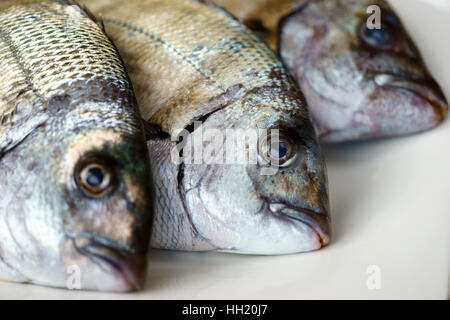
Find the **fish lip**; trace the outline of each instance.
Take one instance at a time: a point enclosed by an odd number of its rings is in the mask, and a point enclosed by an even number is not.
[[[330,243],[331,237],[331,221],[328,215],[324,213],[319,213],[312,210],[300,207],[297,207],[283,203],[278,202],[276,203],[274,202],[269,204],[269,209],[271,213],[279,217],[290,220],[294,220],[302,223],[309,227],[313,231],[314,231],[318,238],[320,243],[320,249],[326,246]]]
[[[374,81],[377,86],[384,88],[392,88],[405,90],[414,93],[414,94],[430,104],[434,109],[440,120],[443,119],[448,112],[448,102],[442,90],[436,81],[430,77],[419,77],[415,75],[410,75],[406,74],[402,75],[397,75],[385,72],[386,73],[379,73],[374,75]]]
[[[146,255],[134,253],[130,250],[119,248],[113,245],[105,244],[105,240],[100,242],[90,238],[81,237],[72,239],[76,249],[81,255],[85,256],[100,267],[108,272],[112,269],[116,275],[123,278],[127,285],[127,291],[136,291],[142,288],[146,275],[146,268],[147,262]]]

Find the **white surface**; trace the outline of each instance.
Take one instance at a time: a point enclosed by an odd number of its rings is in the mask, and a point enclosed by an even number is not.
[[[440,128],[424,134],[374,142],[350,144],[325,148],[328,163],[334,233],[332,245],[319,252],[279,257],[252,257],[223,254],[152,252],[147,288],[138,294],[119,295],[69,291],[0,282],[0,298],[15,299],[27,298],[52,299],[310,299],[367,299],[449,299],[450,243],[449,231],[450,221],[450,121],[447,120]],[[450,99],[450,7],[443,5],[450,0],[428,0],[440,10],[424,4],[427,0],[394,0],[393,3],[411,31],[434,74]],[[365,284],[368,278],[367,267],[375,264],[381,269],[381,290],[369,290]]]

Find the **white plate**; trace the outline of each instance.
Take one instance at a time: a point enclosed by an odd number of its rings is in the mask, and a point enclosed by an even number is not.
[[[325,147],[329,172],[334,235],[332,244],[320,252],[279,257],[253,257],[224,254],[152,252],[147,287],[142,293],[124,295],[76,292],[0,282],[0,298],[79,299],[317,299],[416,299],[449,299],[450,241],[449,236],[450,192],[450,120],[437,129],[424,134],[381,141]],[[416,40],[432,71],[450,98],[450,0],[391,0]],[[374,278],[379,274],[381,288],[375,289],[366,284],[376,284]]]

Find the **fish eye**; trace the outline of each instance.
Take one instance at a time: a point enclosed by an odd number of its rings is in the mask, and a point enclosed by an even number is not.
[[[271,163],[276,164],[280,167],[288,167],[294,162],[297,157],[297,149],[295,143],[283,133],[277,134],[271,134],[269,138],[268,136],[265,143],[263,143],[261,152],[263,157],[266,161]]]
[[[383,49],[389,49],[395,44],[396,40],[395,32],[388,27],[383,25],[381,29],[371,29],[367,28],[366,24],[362,24],[360,32],[360,38],[368,45],[372,47]]]
[[[87,159],[83,159],[77,166],[75,172],[75,179],[78,187],[87,197],[100,198],[113,191],[115,186],[114,175],[114,167],[111,163],[110,159],[105,159],[98,157],[92,157]]]

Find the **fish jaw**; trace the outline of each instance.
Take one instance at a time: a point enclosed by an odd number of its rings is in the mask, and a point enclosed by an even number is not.
[[[330,229],[330,219],[325,215],[317,213],[313,213],[308,210],[299,208],[294,209],[281,203],[274,203],[269,205],[263,214],[269,219],[273,219],[277,224],[270,236],[266,235],[263,237],[245,241],[245,245],[239,247],[239,242],[235,242],[236,247],[221,248],[216,251],[222,252],[249,255],[259,255],[263,256],[276,255],[287,255],[310,252],[320,250],[329,244],[331,238]],[[250,228],[247,232],[253,232]]]
[[[17,273],[17,278],[2,278],[8,281],[20,282],[78,291],[94,291],[122,293],[132,292],[142,289],[145,282],[148,258],[146,254],[136,253],[130,248],[119,247],[113,241],[102,239],[95,240],[95,236],[89,237],[82,236],[77,238],[66,238],[65,245],[50,255],[48,251],[42,250],[42,257],[37,257],[34,263],[39,265],[46,264],[46,273],[42,272],[35,267],[26,266]],[[20,262],[11,260],[11,265]]]
[[[298,222],[305,225],[310,227],[311,230],[315,232],[318,242],[317,250],[329,244],[331,237],[331,230],[330,219],[327,214],[320,213],[314,212],[310,210],[302,208],[297,208],[281,203],[272,203],[269,208],[273,215],[277,215],[282,218],[290,220],[292,222]]]
[[[315,251],[320,250],[329,244],[331,237],[331,223],[330,219],[327,215],[314,212],[307,209],[299,208],[293,208],[287,205],[280,203],[271,203],[266,210],[265,215],[273,217],[279,224],[281,231],[285,227],[285,231],[282,231],[287,237],[279,237],[283,241],[277,242],[260,240],[247,243],[245,248],[222,249],[217,251],[223,252],[250,255],[287,255]]]
[[[364,76],[368,79],[359,96],[348,97],[347,104],[338,110],[329,100],[327,101],[312,91],[310,85],[305,83],[305,87],[310,93],[311,99],[326,107],[325,110],[334,109],[338,116],[317,122],[320,139],[324,142],[332,143],[366,139],[380,138],[413,134],[429,130],[439,125],[445,118],[448,112],[448,103],[441,89],[435,80],[425,73],[416,72],[412,73],[398,67],[389,67],[378,65],[378,71],[368,70],[364,72]],[[315,109],[317,119],[324,119],[324,115]],[[344,119],[339,123],[334,119]]]
[[[73,240],[73,245],[77,252],[83,257],[87,258],[86,263],[86,272],[82,269],[81,283],[89,284],[82,289],[89,290],[116,292],[131,292],[141,289],[145,282],[147,266],[147,255],[144,253],[134,253],[132,249],[128,248],[117,248],[115,243],[107,244],[103,241],[99,242],[88,238],[77,238]],[[100,270],[99,275],[92,271],[96,269]]]
[[[404,95],[411,95],[417,98],[413,101],[411,101],[411,106],[416,108],[427,109],[432,108],[435,115],[435,121],[429,124],[430,128],[440,123],[444,119],[448,112],[448,102],[442,90],[437,82],[432,77],[415,78],[414,75],[409,76],[407,75],[394,75],[387,73],[379,73],[374,77],[374,81],[378,87],[382,88],[395,90],[403,92]]]
[[[191,191],[186,199],[192,211],[192,221],[200,235],[215,247],[214,251],[247,255],[286,255],[317,251],[328,245],[331,238],[331,225],[330,218],[325,214],[316,213],[306,209],[296,208],[280,203],[270,203],[263,200],[255,200],[254,205],[247,205],[240,208],[236,208],[231,212],[221,212],[210,205],[214,200],[204,199],[209,196],[204,192]]]
[[[312,105],[321,106],[311,110],[319,137],[322,142],[331,143],[380,138],[413,134],[429,130],[436,127],[444,120],[448,110],[447,100],[436,82],[430,78],[418,79],[395,76],[388,73],[382,73],[371,76],[373,80],[359,93],[352,94],[345,92],[341,92],[340,101],[332,100],[324,97],[324,91],[319,95],[311,83],[305,79],[302,86]],[[333,89],[333,95],[337,92]]]

